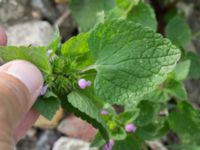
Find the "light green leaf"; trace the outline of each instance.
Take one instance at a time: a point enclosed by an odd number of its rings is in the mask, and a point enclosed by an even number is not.
[[[196,79],[200,79],[200,56],[199,55],[192,52],[188,52],[186,57],[191,61],[190,71],[189,72],[189,77]]]
[[[138,117],[140,110],[138,108],[134,108],[134,110],[132,111],[126,111],[122,113],[121,112],[118,116],[117,114],[115,121],[116,119],[119,123],[120,121],[120,124],[124,124],[125,125],[129,123],[133,123],[134,120]]]
[[[57,111],[60,107],[60,102],[57,96],[53,93],[49,91],[44,95],[46,96],[41,97],[40,96],[34,105],[34,107],[36,110],[37,111],[43,116],[49,120],[51,120],[53,118]]]
[[[140,23],[142,25],[146,27],[148,27],[155,31],[157,30],[157,22],[156,17],[154,11],[149,4],[143,3],[139,3],[136,7],[132,8],[132,9],[128,14],[127,20],[130,21],[132,21],[136,23]]]
[[[127,137],[127,133],[125,132],[124,127],[118,127],[113,130],[110,130],[110,138],[114,140],[123,140]]]
[[[183,18],[179,17],[180,16],[176,16],[167,24],[166,31],[165,30],[166,34],[166,35],[172,42],[178,46],[184,46],[191,41],[191,31],[189,27]]]
[[[182,101],[178,106],[178,110],[176,111],[171,112],[168,119],[169,124],[171,129],[177,133],[181,135],[192,137],[198,136],[200,131],[200,125],[199,127],[200,121],[200,115],[199,111],[195,110],[189,103]]]
[[[108,21],[103,24],[100,24],[92,31],[88,40],[90,48],[96,61],[94,67],[97,71],[97,74],[94,85],[96,94],[101,97],[105,100],[111,103],[124,104],[131,101],[133,103],[138,103],[135,99],[142,96],[146,93],[153,91],[155,87],[162,83],[166,78],[168,73],[172,71],[180,57],[180,51],[175,46],[171,44],[169,40],[165,39],[159,34],[154,33],[153,31],[138,24],[132,23],[133,22],[111,20],[113,21]]]
[[[17,59],[25,60],[30,62],[37,66],[39,69],[46,73],[50,74],[51,72],[51,66],[48,60],[47,55],[47,51],[46,47],[23,47],[8,46],[4,47],[0,46],[0,58],[2,58],[4,62],[6,62]]]
[[[134,6],[138,4],[139,2],[139,0],[115,0],[117,6],[122,9],[126,10],[129,9],[130,6]]]
[[[90,147],[100,147],[104,145],[106,143],[105,140],[104,140],[99,132],[97,132],[97,133],[92,141],[90,145]]]
[[[96,24],[98,17],[98,13],[100,13],[103,11],[107,12],[108,10],[112,9],[115,5],[115,4],[114,0],[80,0],[72,0],[70,4],[70,9],[72,10],[72,14],[78,24],[80,28],[80,30],[84,32],[89,30]]]
[[[95,127],[98,128],[102,136],[103,137],[108,141],[109,138],[108,137],[107,126],[101,116],[100,112],[101,110],[99,102],[93,97],[84,94],[80,91],[73,91],[75,92],[71,92],[68,96],[68,100],[62,100],[63,106],[67,111],[71,111],[72,112],[79,117],[80,117],[90,123]]]
[[[190,69],[190,60],[185,60],[187,61],[183,61],[177,64],[177,66],[176,66],[174,71],[175,75],[175,78],[174,79],[178,81],[181,81],[186,79],[189,73]]]
[[[89,35],[88,33],[83,33],[85,34],[80,34],[77,36],[73,37],[63,44],[61,48],[61,53],[76,64],[76,69],[77,69],[89,66],[91,63],[92,65],[93,60],[91,52],[89,50],[88,44],[87,40]]]

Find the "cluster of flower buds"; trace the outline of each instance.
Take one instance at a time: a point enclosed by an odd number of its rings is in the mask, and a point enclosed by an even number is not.
[[[91,86],[91,81],[87,81],[84,79],[79,79],[78,84],[81,89],[85,89],[87,87]]]

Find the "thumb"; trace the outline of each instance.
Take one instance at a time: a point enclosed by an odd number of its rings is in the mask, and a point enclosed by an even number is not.
[[[20,60],[16,60],[8,63],[0,67],[0,149],[10,150],[10,146],[15,143],[14,142],[14,137],[13,132],[14,130],[18,125],[26,113],[28,112],[35,101],[41,90],[43,84],[43,80],[41,72],[32,64],[28,62]],[[9,146],[6,149],[5,145]],[[3,146],[5,147],[1,147],[1,145]]]

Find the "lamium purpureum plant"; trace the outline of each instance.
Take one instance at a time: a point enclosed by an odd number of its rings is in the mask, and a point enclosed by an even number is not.
[[[156,33],[157,27],[157,23],[153,8],[149,4],[134,0],[99,0],[98,2],[73,0],[70,4],[72,14],[79,25],[81,33],[61,44],[59,33],[57,30],[55,38],[50,45],[42,47],[31,46],[27,47],[22,46],[18,47],[12,46],[0,47],[0,56],[5,62],[16,59],[21,59],[29,61],[36,65],[41,71],[45,80],[44,87],[38,100],[34,106],[39,113],[50,120],[61,106],[65,110],[72,113],[93,125],[99,131],[90,145],[103,150],[127,150],[132,149],[136,150],[147,149],[146,141],[159,139],[172,130],[182,138],[182,145],[192,144],[197,145],[199,143],[191,139],[200,137],[197,133],[200,129],[199,125],[200,119],[200,112],[194,109],[188,100],[187,94],[182,81],[186,79],[188,74],[199,79],[200,75],[195,69],[190,69],[190,64],[193,66],[200,61],[197,55],[186,51],[184,46],[190,39],[190,31],[187,25],[177,12],[174,16],[167,16],[166,22],[167,24],[165,36],[169,39],[163,37],[163,35]],[[95,9],[87,9],[91,7]]]

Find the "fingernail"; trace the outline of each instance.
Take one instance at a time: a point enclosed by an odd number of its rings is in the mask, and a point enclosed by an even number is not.
[[[15,77],[21,81],[28,89],[31,93],[36,91],[40,89],[42,87],[43,81],[42,75],[40,71],[32,64],[28,62],[20,60],[14,60],[16,61],[12,61],[5,65],[4,68],[6,69],[6,73],[7,73]]]

